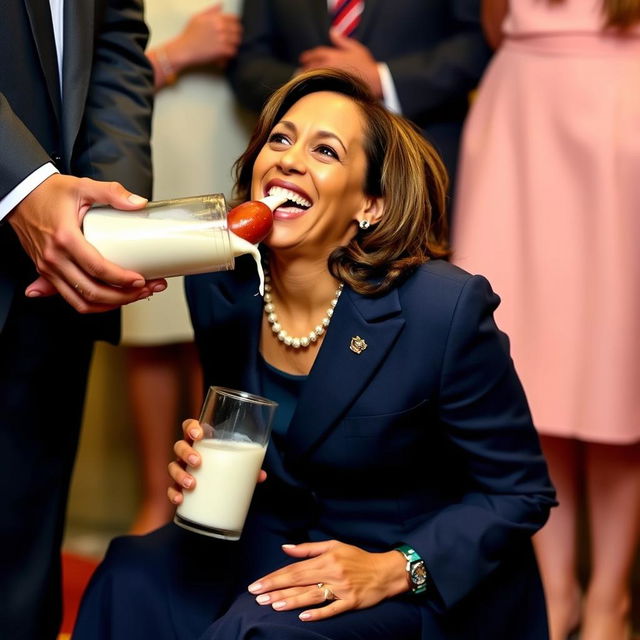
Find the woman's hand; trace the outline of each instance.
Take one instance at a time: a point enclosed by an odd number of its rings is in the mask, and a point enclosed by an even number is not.
[[[295,545],[283,545],[283,552],[292,557],[306,559],[287,566],[263,577],[248,587],[249,591],[257,596],[256,601],[262,605],[271,605],[275,610],[282,611],[318,605],[330,601],[324,606],[300,612],[299,619],[306,621],[321,620],[350,610],[370,607],[385,599],[410,590],[405,568],[406,562],[400,553],[394,550],[384,553],[372,553],[335,540]]]
[[[201,457],[192,444],[202,439],[204,434],[203,430],[199,422],[194,419],[186,419],[182,425],[184,439],[175,442],[174,449],[177,459],[169,464],[168,468],[169,474],[175,483],[168,488],[167,494],[170,502],[176,505],[181,504],[183,497],[182,493],[183,489],[193,490],[197,480],[186,470],[190,467],[197,468],[201,463]],[[265,471],[261,469],[257,482],[263,482],[267,476]]]

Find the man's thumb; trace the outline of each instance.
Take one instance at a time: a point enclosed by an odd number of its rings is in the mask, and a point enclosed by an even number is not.
[[[118,182],[112,182],[110,183],[101,183],[101,189],[103,189],[103,196],[102,201],[107,204],[119,209],[128,210],[139,209],[147,205],[148,199],[133,193],[129,191]]]

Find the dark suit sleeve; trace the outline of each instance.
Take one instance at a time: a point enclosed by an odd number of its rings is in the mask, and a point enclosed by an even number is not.
[[[238,55],[229,66],[228,75],[236,95],[241,103],[249,109],[258,112],[272,92],[287,82],[294,74],[296,66],[288,61],[284,55],[278,56],[274,48],[274,40],[277,29],[274,24],[275,19],[268,0],[245,0],[242,13],[243,39]]]
[[[138,0],[108,0],[102,16],[96,16],[99,21],[91,78],[82,127],[78,138],[73,169],[75,174],[88,176],[98,180],[117,180],[129,189],[144,196],[150,196],[152,180],[149,136],[150,138],[153,83],[152,71],[144,52],[149,33],[143,19],[142,3]]]
[[[555,495],[532,423],[526,400],[509,355],[507,337],[497,329],[492,314],[499,301],[484,278],[476,276],[469,279],[461,291],[452,321],[445,351],[441,378],[438,417],[462,464],[460,472],[468,489],[461,501],[438,512],[412,532],[405,542],[414,546],[425,561],[439,597],[434,599],[436,606],[448,608],[458,602],[496,569],[505,555],[523,543],[545,523],[550,509],[555,503]]]
[[[50,157],[23,123],[13,111],[4,95],[0,92],[0,200],[30,174],[44,164],[50,161]]]
[[[450,23],[449,36],[434,45],[411,54],[380,60],[388,65],[397,92],[403,115],[411,119],[418,119],[421,114],[442,106],[451,101],[465,97],[477,85],[491,53],[482,33],[480,25],[480,0],[450,0]]]

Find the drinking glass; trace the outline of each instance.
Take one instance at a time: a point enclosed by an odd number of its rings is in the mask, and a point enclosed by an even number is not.
[[[193,445],[201,457],[201,466],[190,471],[197,482],[193,490],[183,492],[183,501],[177,509],[174,522],[182,527],[201,534],[228,540],[239,540],[266,451],[277,403],[265,398],[242,391],[213,386],[209,390],[202,409],[200,421],[205,437]]]

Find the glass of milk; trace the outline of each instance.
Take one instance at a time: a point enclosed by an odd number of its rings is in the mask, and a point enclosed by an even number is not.
[[[268,399],[241,391],[212,386],[209,390],[202,409],[200,421],[205,437],[194,445],[201,457],[201,466],[189,470],[197,482],[194,490],[183,492],[183,501],[177,509],[174,522],[182,527],[201,534],[228,540],[239,540],[267,447],[273,418],[277,404]]]

